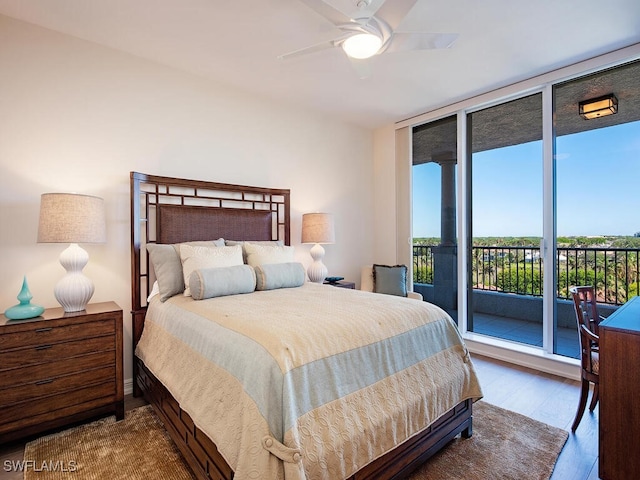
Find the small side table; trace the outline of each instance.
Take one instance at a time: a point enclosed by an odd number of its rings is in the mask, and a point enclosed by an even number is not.
[[[322,282],[326,285],[329,285],[341,288],[354,289],[355,289],[355,284],[354,282],[342,281],[334,282],[332,283],[324,281],[326,282]]]

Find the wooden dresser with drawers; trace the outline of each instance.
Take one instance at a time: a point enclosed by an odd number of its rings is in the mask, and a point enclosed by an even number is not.
[[[118,420],[124,417],[123,356],[122,348],[123,324],[123,312],[115,302],[88,304],[86,310],[67,314],[60,308],[47,309],[40,317],[26,320],[10,320],[0,315],[0,444],[10,441],[95,417],[115,414]]]

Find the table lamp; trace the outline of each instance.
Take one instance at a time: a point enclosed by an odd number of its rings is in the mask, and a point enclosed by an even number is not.
[[[324,213],[311,213],[302,215],[302,243],[314,243],[315,245],[311,248],[310,253],[313,259],[313,263],[308,267],[307,272],[310,281],[316,283],[322,283],[328,274],[328,270],[322,261],[325,255],[325,251],[321,244],[330,244],[335,242],[334,219],[332,214]]]
[[[55,285],[54,294],[57,300],[62,306],[65,312],[75,312],[84,310],[94,292],[93,282],[81,272],[89,260],[89,254],[77,243],[104,243],[106,239],[106,223],[103,199],[95,196],[65,193],[46,193],[41,196],[40,212],[37,243],[70,243],[69,247],[60,254],[59,261],[68,273]]]

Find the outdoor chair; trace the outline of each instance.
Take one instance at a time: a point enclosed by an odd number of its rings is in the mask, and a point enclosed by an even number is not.
[[[581,355],[581,391],[578,409],[571,430],[576,430],[584,413],[591,383],[595,384],[589,409],[593,411],[599,400],[599,334],[598,325],[603,318],[598,313],[594,290],[593,286],[576,286],[569,289],[573,299],[579,335]]]

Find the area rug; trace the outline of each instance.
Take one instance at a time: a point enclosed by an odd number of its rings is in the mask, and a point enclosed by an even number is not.
[[[25,480],[139,480],[151,478],[174,480],[192,480],[192,475],[149,405],[126,412],[125,421],[116,422],[113,417],[37,439],[25,445]],[[557,457],[568,437],[567,432],[484,402],[474,404],[474,430],[471,439],[455,439],[422,467],[410,476],[410,480],[426,480],[547,479],[551,476]]]
[[[558,456],[568,438],[568,432],[505,409],[480,401],[473,405],[473,436],[468,439],[457,438],[426,462],[409,480],[483,480],[490,479],[513,480],[546,480],[550,478]]]
[[[24,480],[139,480],[152,478],[170,480],[192,480],[193,477],[177,448],[170,438],[149,404],[126,412],[124,421],[116,422],[113,416],[84,425],[40,438],[26,444],[24,456],[25,464]]]

